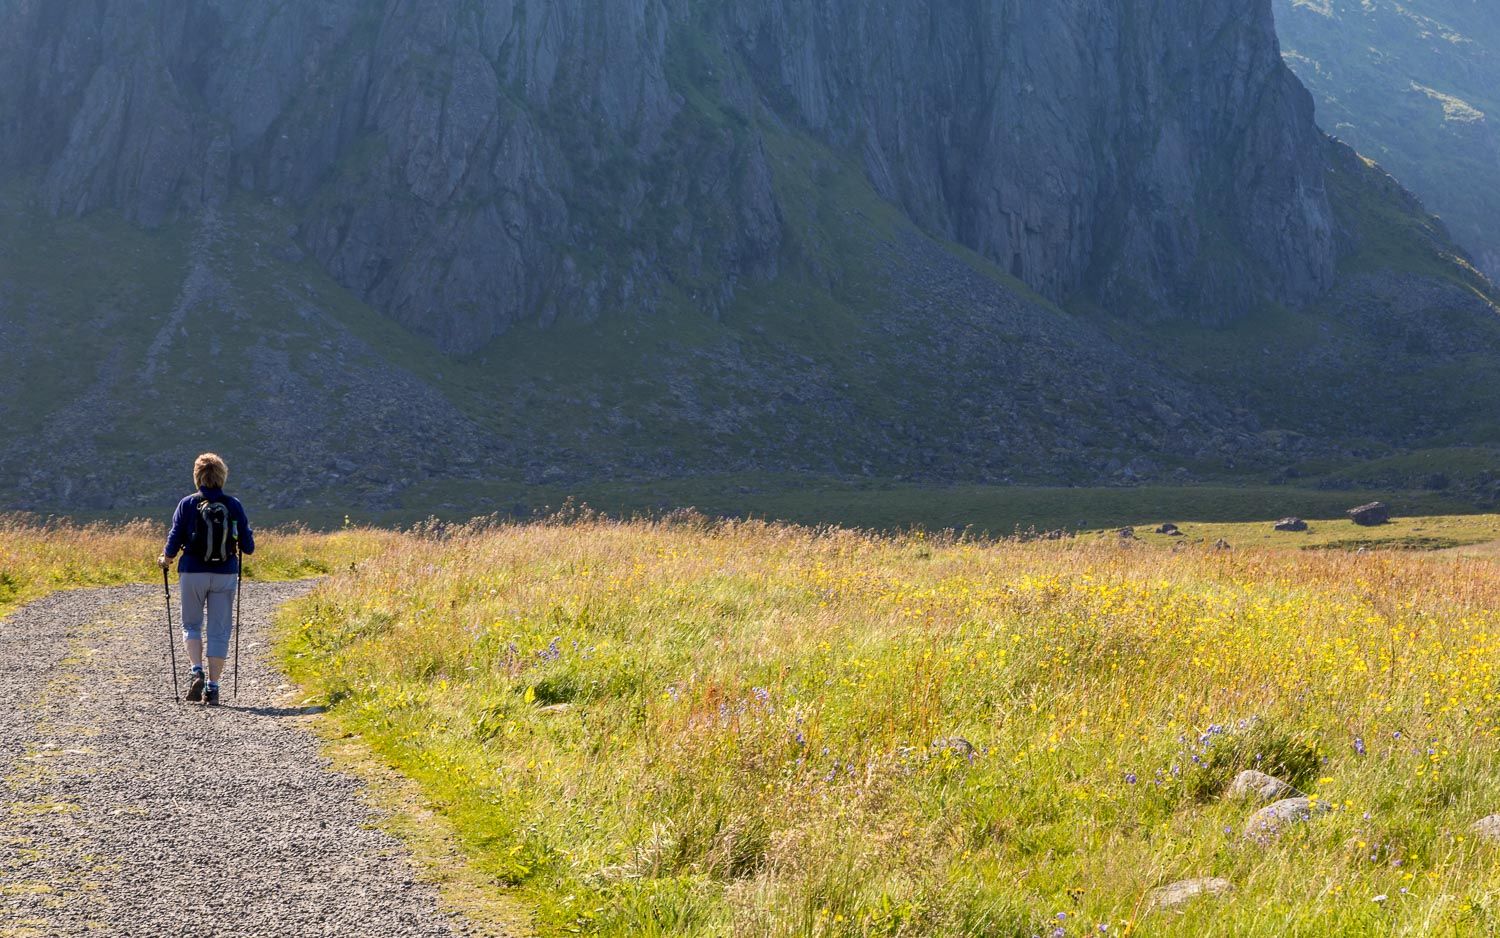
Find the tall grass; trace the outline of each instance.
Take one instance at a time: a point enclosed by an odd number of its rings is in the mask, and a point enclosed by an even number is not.
[[[1500,761],[1496,754],[1500,595],[1491,561],[1385,555],[1178,551],[1109,543],[983,543],[739,523],[613,523],[586,517],[567,523],[422,529],[329,582],[285,617],[289,665],[326,694],[336,717],[420,782],[463,832],[473,861],[535,901],[543,934],[670,935],[1410,935],[1483,933],[1500,913],[1500,853],[1469,831],[1474,820],[1500,810]],[[1241,836],[1252,807],[1220,797],[1227,780],[1244,767],[1276,772],[1337,809],[1269,843]],[[1179,878],[1222,875],[1236,891],[1171,912],[1150,912],[1149,890]]]
[[[0,515],[0,617],[19,605],[59,589],[159,581],[161,574],[155,562],[165,543],[168,525],[139,520],[125,524],[78,524],[19,515]],[[366,529],[351,529],[330,534],[314,534],[299,528],[282,528],[257,532],[257,552],[246,559],[244,574],[248,579],[289,579],[326,573],[380,550],[383,543],[395,543],[397,535]]]

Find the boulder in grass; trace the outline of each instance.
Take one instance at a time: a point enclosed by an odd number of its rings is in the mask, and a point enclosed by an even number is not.
[[[1495,843],[1500,843],[1500,814],[1487,816],[1476,822],[1472,827],[1473,831],[1480,839]]]
[[[1380,502],[1373,502],[1346,511],[1355,524],[1362,526],[1376,526],[1387,523],[1390,519],[1390,511],[1388,506]]]
[[[1239,799],[1253,798],[1257,800],[1268,802],[1283,798],[1299,797],[1303,794],[1286,782],[1273,776],[1254,770],[1246,770],[1239,773],[1232,781],[1226,792],[1226,798]]]
[[[975,749],[971,743],[962,737],[953,736],[934,740],[932,745],[934,750],[941,752],[949,752],[962,757],[967,757],[974,753]]]
[[[1169,909],[1177,907],[1200,896],[1221,896],[1233,891],[1233,886],[1228,880],[1220,878],[1196,878],[1174,882],[1153,891],[1151,895],[1151,906],[1160,909]]]
[[[1274,526],[1274,531],[1285,532],[1305,532],[1309,529],[1307,523],[1302,519],[1295,517],[1289,517],[1276,522]]]
[[[1218,551],[1231,550],[1231,545],[1225,539],[1219,538],[1212,546],[1213,550]]]
[[[1156,533],[1171,536],[1182,536],[1182,532],[1175,524],[1169,523],[1165,523],[1156,528]]]
[[[1271,840],[1298,824],[1308,822],[1315,816],[1330,810],[1326,804],[1307,797],[1296,797],[1279,800],[1255,812],[1246,822],[1243,834],[1245,838],[1263,842]]]

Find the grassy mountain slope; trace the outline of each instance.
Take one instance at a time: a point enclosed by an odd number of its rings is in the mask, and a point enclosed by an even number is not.
[[[1287,61],[1317,98],[1319,125],[1387,168],[1447,222],[1455,237],[1492,276],[1500,275],[1500,84],[1500,12],[1491,4],[1460,0],[1276,0],[1277,23]]]
[[[1337,286],[1300,311],[1267,306],[1257,315],[1219,329],[1194,329],[1173,325],[1144,330],[1122,339],[1143,357],[1180,364],[1203,386],[1231,397],[1257,421],[1267,452],[1301,452],[1318,462],[1333,440],[1341,457],[1352,462],[1378,455],[1393,443],[1494,443],[1500,430],[1495,394],[1500,388],[1495,356],[1498,325],[1492,302],[1493,287],[1459,254],[1443,230],[1392,178],[1345,147],[1330,143],[1329,189],[1345,246]]]

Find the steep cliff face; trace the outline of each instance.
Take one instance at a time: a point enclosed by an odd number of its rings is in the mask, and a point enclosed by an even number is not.
[[[975,3],[934,5],[897,0],[804,3],[738,3],[731,36],[772,100],[791,100],[797,116],[822,136],[861,153],[874,185],[921,223],[976,249],[1051,298],[1086,289],[1105,304],[1158,315],[1216,318],[1242,313],[1258,293],[1296,306],[1331,283],[1334,263],[1331,216],[1322,180],[1324,159],[1308,96],[1281,65],[1266,4],[1241,0],[1158,0],[1096,4]]]
[[[1321,126],[1390,170],[1448,224],[1453,234],[1490,278],[1500,278],[1500,4],[1463,0],[1276,0],[1276,17],[1288,62],[1317,98]]]
[[[779,135],[807,135],[859,159],[873,185],[923,227],[972,247],[1053,300],[1079,295],[1133,316],[1221,321],[1245,314],[1263,296],[1295,307],[1331,284],[1337,258],[1322,146],[1308,97],[1281,63],[1267,0],[1116,0],[1090,4],[821,0],[491,0],[459,6],[402,0],[209,0],[191,5],[158,0],[0,1],[0,171],[40,176],[44,206],[67,215],[113,207],[149,227],[246,190],[289,203],[299,216],[299,242],[340,282],[451,352],[471,352],[517,323],[653,308],[674,296],[717,311],[742,283],[768,280],[799,259],[768,151]]]
[[[591,223],[578,208],[628,221],[645,193],[643,173],[681,105],[666,88],[664,69],[666,14],[656,3],[474,4],[457,13],[445,5],[404,2],[230,3],[178,4],[145,0],[86,4],[8,3],[2,16],[7,168],[43,172],[45,204],[55,212],[81,213],[110,206],[149,226],[243,188],[287,200],[302,211],[304,242],[334,276],[408,325],[452,350],[470,350],[521,317],[554,317],[559,305],[597,313],[601,283],[578,271]],[[749,272],[761,271],[775,244],[735,248],[753,227],[718,244]],[[731,162],[743,154],[711,145],[682,155],[686,171]],[[606,191],[599,176],[610,164],[626,169],[624,187]],[[649,267],[650,256],[626,256],[619,267]],[[682,201],[695,193],[656,191],[653,199]],[[677,241],[706,240],[689,222]]]

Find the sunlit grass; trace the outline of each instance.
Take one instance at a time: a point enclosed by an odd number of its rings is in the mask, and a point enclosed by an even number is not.
[[[1179,550],[1110,543],[980,543],[741,523],[614,523],[585,517],[569,523],[422,530],[331,581],[285,617],[288,662],[329,697],[336,717],[420,782],[462,831],[474,862],[535,901],[544,934],[679,935],[1037,935],[1068,934],[1250,935],[1427,934],[1478,927],[1495,907],[1500,856],[1468,831],[1477,818],[1500,810],[1496,680],[1500,635],[1494,564],[1484,559],[1377,554]],[[1278,772],[1339,810],[1267,846],[1241,838],[1251,807],[1217,798],[1223,783],[1245,766]],[[1226,876],[1237,888],[1229,899],[1202,899],[1183,914],[1149,913],[1149,889],[1192,876]]]
[[[155,562],[166,541],[167,524],[141,520],[125,524],[76,524],[64,521],[47,521],[19,515],[0,515],[0,617],[20,605],[59,589],[160,581],[161,573]],[[299,528],[280,528],[257,533],[257,552],[245,561],[246,579],[291,579],[329,573],[399,540],[395,534],[360,528],[325,534],[314,534]]]

